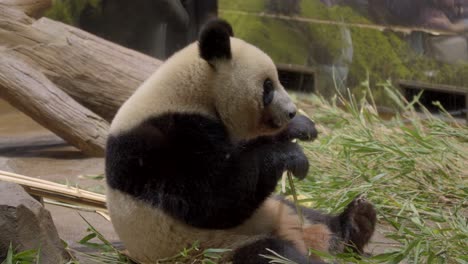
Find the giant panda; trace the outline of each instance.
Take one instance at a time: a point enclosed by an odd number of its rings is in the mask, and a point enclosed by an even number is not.
[[[107,204],[114,228],[132,258],[145,263],[155,263],[159,259],[172,257],[196,241],[201,248],[225,248],[232,249],[223,260],[235,263],[269,263],[259,254],[269,254],[268,249],[298,263],[322,263],[319,259],[308,255],[308,248],[332,252],[342,251],[346,244],[360,253],[369,240],[375,228],[375,212],[372,205],[362,197],[356,198],[340,215],[334,216],[303,207],[305,222],[300,221],[294,205],[281,197],[272,195],[279,179],[285,170],[302,180],[307,174],[310,164],[300,146],[294,140],[313,140],[317,135],[313,121],[297,113],[296,107],[279,81],[276,68],[270,57],[256,47],[233,36],[232,27],[222,19],[209,21],[202,29],[198,40],[173,55],[147,80],[136,91],[121,107],[112,122],[106,149]]]

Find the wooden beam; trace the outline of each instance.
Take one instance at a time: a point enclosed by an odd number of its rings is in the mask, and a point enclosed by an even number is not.
[[[398,86],[404,89],[426,90],[445,93],[454,94],[464,96],[465,100],[465,109],[463,109],[465,112],[465,117],[467,125],[468,123],[468,87],[457,86],[440,84],[435,84],[424,82],[405,80],[397,80],[396,83]]]
[[[448,85],[440,84],[436,84],[424,82],[407,80],[397,80],[396,83],[399,86],[403,88],[420,89],[429,90],[433,91],[449,93],[461,95],[467,95],[468,93],[468,89],[467,87]]]
[[[315,68],[301,65],[293,64],[283,64],[280,63],[276,64],[277,69],[281,71],[285,71],[303,74],[307,74],[314,75],[316,74],[316,72]]]
[[[45,12],[52,4],[52,0],[0,0],[0,5],[2,5],[20,10],[29,16],[34,18],[38,18],[42,16]]]

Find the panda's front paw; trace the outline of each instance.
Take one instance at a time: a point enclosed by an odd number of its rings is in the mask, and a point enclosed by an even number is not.
[[[370,240],[374,232],[377,219],[374,206],[368,201],[364,195],[360,195],[353,200],[346,208],[342,214],[340,214],[340,221],[343,229],[344,241],[346,245],[361,254],[363,254],[363,248]]]
[[[296,143],[289,143],[289,145],[290,149],[289,149],[285,158],[285,170],[290,172],[296,177],[299,179],[302,179],[306,177],[309,169],[309,162],[306,156],[303,152],[300,146]]]
[[[311,141],[317,138],[317,131],[315,127],[315,123],[307,117],[303,115],[298,115],[289,122],[287,127],[277,136],[277,139],[281,141],[289,141],[295,139],[306,141]]]

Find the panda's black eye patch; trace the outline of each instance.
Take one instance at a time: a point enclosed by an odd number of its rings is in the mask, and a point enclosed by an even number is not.
[[[272,81],[268,78],[264,81],[263,88],[263,100],[264,106],[268,106],[273,100],[274,94],[274,86]]]

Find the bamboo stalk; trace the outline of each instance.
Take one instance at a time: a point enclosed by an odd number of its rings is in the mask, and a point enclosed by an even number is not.
[[[75,210],[86,212],[91,212],[95,213],[106,210],[104,209],[80,205],[71,204],[69,203],[65,203],[54,200],[49,199],[45,198],[47,199],[44,199],[44,204],[48,204],[57,206],[69,208]]]
[[[18,184],[24,187],[29,194],[66,203],[90,206],[103,209],[106,209],[105,196],[103,195],[81,189],[60,184],[49,181],[39,179],[0,170],[0,181],[5,181]]]
[[[99,215],[105,219],[110,222],[111,220],[110,216],[107,210],[102,208],[90,207],[85,207],[81,205],[76,205],[70,204],[48,199],[44,199],[44,203],[63,207],[70,208],[76,210],[95,213]]]

